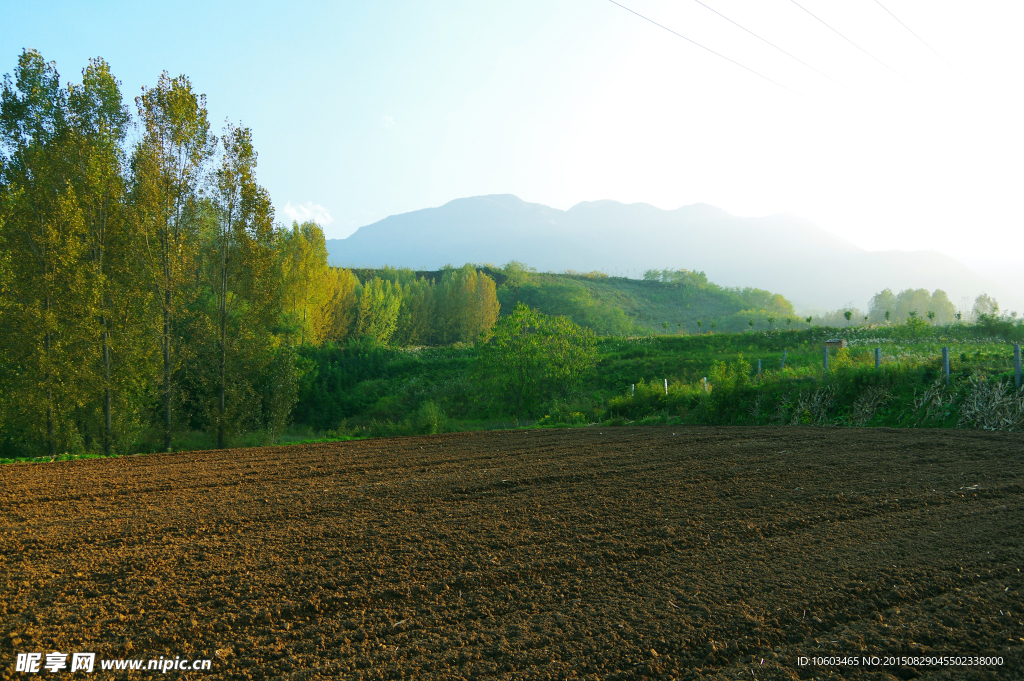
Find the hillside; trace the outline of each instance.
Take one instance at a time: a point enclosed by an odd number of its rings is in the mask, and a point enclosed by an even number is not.
[[[613,275],[637,278],[645,269],[684,268],[706,272],[711,280],[728,287],[757,287],[779,292],[799,306],[834,309],[851,303],[865,307],[869,298],[881,289],[942,288],[954,302],[986,291],[1012,308],[1022,301],[957,261],[934,251],[867,251],[797,216],[739,217],[703,203],[666,211],[644,203],[626,205],[613,201],[583,202],[565,211],[525,201],[509,194],[456,199],[444,205],[393,216],[361,228],[347,238],[328,240],[327,245],[333,265],[365,267],[397,266],[427,270],[464,262],[487,263],[526,262],[544,271],[603,271]]]
[[[782,296],[765,290],[726,288],[709,281],[705,273],[682,270],[647,271],[643,280],[608,276],[602,273],[540,273],[521,263],[513,262],[503,267],[483,266],[480,270],[495,281],[502,314],[508,314],[521,302],[546,314],[566,316],[601,335],[662,334],[685,335],[711,331],[732,332],[750,330],[750,321],[759,330],[786,325],[786,319],[795,322],[792,304]],[[419,278],[439,282],[446,270],[422,271],[415,272],[365,268],[352,270],[361,282],[366,282],[376,277],[403,279]]]
[[[704,273],[681,271],[665,271],[657,279],[654,271],[648,271],[646,280],[596,275],[533,273],[520,282],[506,280],[498,290],[504,313],[520,301],[549,314],[565,315],[605,336],[626,333],[697,334],[714,329],[723,332],[736,332],[749,329],[751,319],[758,328],[767,328],[773,324],[783,324],[786,317],[794,318],[792,305],[783,296],[759,289],[727,289],[708,281]]]

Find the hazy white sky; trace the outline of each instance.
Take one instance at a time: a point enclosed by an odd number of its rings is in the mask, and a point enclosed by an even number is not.
[[[163,71],[186,74],[207,98],[217,129],[226,117],[252,127],[260,157],[260,179],[272,194],[280,220],[318,218],[333,238],[389,215],[436,205],[464,196],[505,192],[563,209],[585,200],[644,201],[666,209],[703,201],[743,216],[788,212],[804,216],[868,249],[931,247],[968,261],[1019,259],[1024,243],[1020,206],[1024,151],[1021,98],[1024,3],[915,0],[798,1],[873,56],[867,55],[787,0],[697,0],[620,0],[623,4],[791,89],[795,95],[604,0],[422,0],[381,3],[347,2],[18,2],[5,7],[0,39],[0,72],[12,72],[22,47],[38,48],[69,79],[76,79],[90,56],[106,58],[129,99]],[[708,10],[709,6],[819,70],[824,77]],[[941,59],[885,11],[889,10],[941,55]]]

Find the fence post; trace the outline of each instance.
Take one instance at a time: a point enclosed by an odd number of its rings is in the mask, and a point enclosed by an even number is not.
[[[664,379],[664,386],[665,394],[668,395],[668,386],[667,379],[668,378]]]
[[[781,369],[785,369],[785,364],[787,355],[787,351],[785,350],[784,349],[783,353],[781,365]]]
[[[942,349],[943,369],[943,373],[945,377],[945,382],[948,387],[950,380],[950,371],[949,348],[944,346]]]
[[[1020,343],[1014,343],[1015,384],[1018,390],[1022,387],[1022,368],[1021,347]]]
[[[631,384],[631,397],[635,396],[635,384]]]
[[[824,349],[824,357],[823,364],[824,372],[828,373],[829,367],[829,347],[826,345]]]
[[[875,368],[878,369],[880,368],[881,360],[881,351],[880,347],[876,347],[874,351],[875,363]]]
[[[708,393],[707,382],[707,377],[703,377],[702,382],[703,380],[703,386],[705,394],[707,391]]]

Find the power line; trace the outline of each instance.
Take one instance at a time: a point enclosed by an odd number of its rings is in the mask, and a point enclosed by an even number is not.
[[[945,62],[952,69],[962,76],[964,75],[939,53],[927,43],[924,39],[919,36],[908,26],[895,15],[878,0],[875,0],[877,4],[889,14],[909,32],[937,56]]]
[[[796,95],[813,103],[818,104],[817,102],[766,76],[753,70],[748,67],[697,42],[680,34],[673,30],[613,0],[608,1],[631,13],[709,52],[736,65],[761,78]]]
[[[878,58],[841,33],[836,29],[814,14],[798,3],[794,0],[791,0],[794,4],[841,37],[855,47],[904,80],[914,86],[914,83]]]
[[[776,45],[714,9],[700,0],[694,0],[699,4],[720,16],[750,34],[786,55],[840,86],[852,91],[849,87],[838,81]]]

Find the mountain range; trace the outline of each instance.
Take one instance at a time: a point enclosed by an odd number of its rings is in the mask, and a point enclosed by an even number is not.
[[[943,289],[957,306],[983,292],[993,295],[1006,309],[1023,307],[1021,299],[958,261],[937,251],[868,251],[801,218],[786,214],[759,217],[740,217],[706,204],[695,204],[668,211],[643,203],[625,204],[609,200],[582,202],[564,211],[503,194],[456,199],[441,206],[394,215],[362,227],[345,239],[326,240],[332,265],[355,267],[405,267],[433,271],[447,264],[523,262],[541,271],[602,271],[613,276],[640,277],[646,269],[681,268],[705,272],[710,280],[722,286],[755,287],[783,294],[802,310],[826,310],[852,305],[866,310],[871,296],[887,287],[896,292],[906,288]]]

